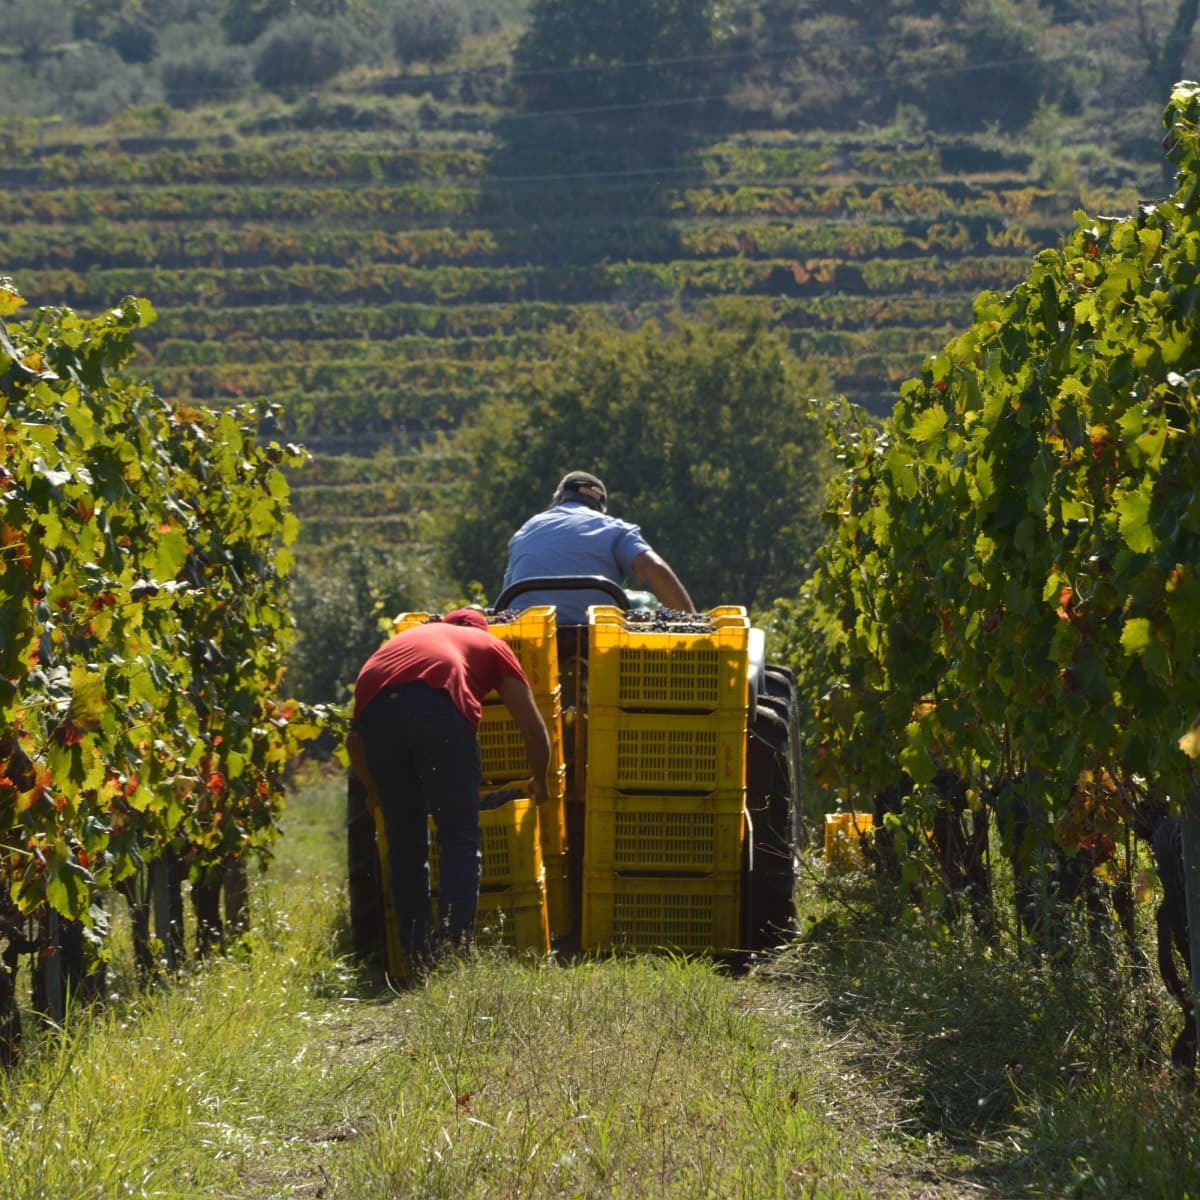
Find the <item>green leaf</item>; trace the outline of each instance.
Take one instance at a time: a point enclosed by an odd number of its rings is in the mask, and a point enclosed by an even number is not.
[[[921,784],[929,783],[936,775],[937,768],[929,750],[928,731],[919,723],[912,723],[905,728],[906,746],[900,751],[899,758],[900,764],[916,783]]]
[[[945,429],[947,418],[945,410],[939,407],[934,407],[923,412],[913,422],[909,430],[910,435],[915,442],[924,443],[937,438]]]
[[[86,871],[57,849],[51,855],[47,869],[45,886],[47,903],[61,915],[71,920],[80,920],[87,924],[90,910],[89,895],[90,876]]]
[[[1151,628],[1150,621],[1145,618],[1129,618],[1124,623],[1121,635],[1121,645],[1127,654],[1142,654],[1151,642]]]
[[[153,567],[153,577],[160,581],[169,581],[175,578],[186,562],[189,550],[188,542],[184,534],[175,529],[159,535],[155,548]]]
[[[71,699],[69,709],[70,720],[82,727],[93,727],[100,721],[109,702],[102,676],[84,666],[76,665],[71,668]]]
[[[1122,492],[1116,499],[1115,507],[1119,516],[1118,526],[1120,534],[1129,548],[1136,553],[1147,553],[1155,547],[1155,541],[1149,521],[1151,502],[1151,480],[1143,479],[1136,490]]]

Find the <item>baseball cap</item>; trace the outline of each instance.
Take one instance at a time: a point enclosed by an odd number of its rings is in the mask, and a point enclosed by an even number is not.
[[[554,504],[560,503],[566,499],[577,499],[602,512],[606,511],[607,501],[607,489],[602,480],[595,475],[585,471],[571,471],[565,475],[559,483],[555,493]]]
[[[459,608],[448,613],[442,618],[444,623],[474,627],[483,630],[488,629],[488,622],[484,613],[477,609],[471,608]]]

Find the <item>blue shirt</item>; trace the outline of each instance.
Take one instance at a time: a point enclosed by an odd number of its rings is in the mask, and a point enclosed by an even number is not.
[[[650,549],[638,526],[597,511],[578,501],[568,501],[532,516],[509,540],[504,586],[532,577],[599,575],[620,586],[632,570],[633,560]],[[548,590],[526,592],[511,602],[515,611],[538,605],[556,605],[558,625],[586,624],[588,605],[614,603],[611,597],[596,589]]]

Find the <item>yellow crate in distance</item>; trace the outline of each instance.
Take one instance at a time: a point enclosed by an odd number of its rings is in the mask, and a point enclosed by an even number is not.
[[[480,811],[481,853],[481,888],[518,886],[525,887],[536,885],[543,877],[543,858],[540,839],[538,805],[530,798],[517,798],[491,809]],[[437,844],[436,826],[432,816],[429,820],[430,838],[430,887],[435,893],[438,886],[440,857]]]
[[[824,827],[824,863],[826,872],[832,874],[842,874],[861,869],[866,865],[859,836],[869,834],[874,824],[872,814],[863,812],[838,812],[825,814]]]
[[[728,606],[697,615],[708,619],[711,629],[694,632],[671,632],[630,620],[620,609],[595,605],[589,609],[589,699],[591,705],[674,711],[709,711],[720,708],[745,709],[749,700],[747,679],[749,622],[744,609]]]

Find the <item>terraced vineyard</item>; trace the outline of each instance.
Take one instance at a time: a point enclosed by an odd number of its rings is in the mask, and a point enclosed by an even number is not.
[[[279,434],[312,449],[316,466],[297,479],[297,506],[310,542],[369,524],[394,536],[438,479],[439,467],[412,454],[497,393],[518,389],[547,329],[598,311],[626,324],[686,311],[725,325],[758,320],[786,329],[795,352],[825,369],[830,387],[877,413],[890,411],[899,383],[917,373],[922,357],[968,323],[975,294],[1023,279],[1034,254],[1069,231],[1077,198],[1030,185],[1026,157],[967,140],[880,145],[867,135],[731,131],[642,171],[613,171],[590,150],[516,149],[498,136],[495,110],[442,108],[441,130],[296,128],[297,106],[264,133],[265,120],[213,127],[211,137],[120,137],[101,144],[36,147],[9,137],[0,195],[0,263],[34,305],[63,303],[90,314],[131,293],[150,299],[160,316],[143,341],[138,369],[165,397],[215,405],[264,395],[285,409]],[[1116,180],[1110,191],[1123,212],[1135,203],[1133,181]]]

